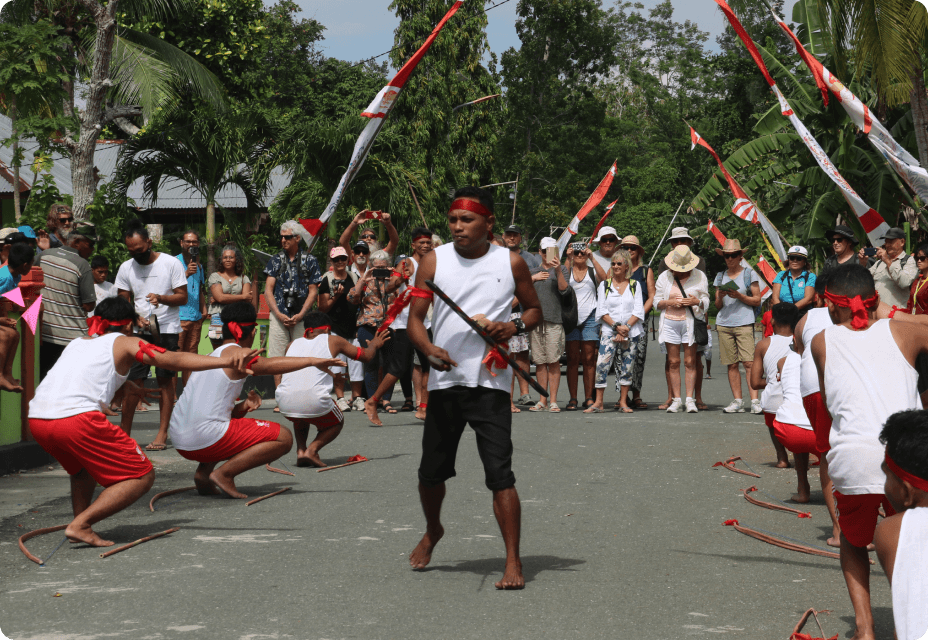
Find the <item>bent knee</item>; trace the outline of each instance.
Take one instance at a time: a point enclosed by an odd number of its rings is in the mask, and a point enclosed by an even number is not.
[[[138,479],[145,483],[145,487],[144,492],[147,492],[153,486],[155,479],[156,475],[154,469],[153,469]]]
[[[283,446],[289,451],[293,444],[293,436],[289,429],[281,426],[280,431],[277,438],[277,442]]]

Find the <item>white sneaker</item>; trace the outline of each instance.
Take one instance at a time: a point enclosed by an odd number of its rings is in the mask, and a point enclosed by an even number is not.
[[[354,397],[351,406],[352,410],[357,411],[364,411],[365,407],[364,408],[365,399],[361,397]]]
[[[343,397],[337,399],[336,404],[340,411],[345,412],[349,412],[353,409],[350,403]]]
[[[689,397],[687,397],[685,401],[685,407],[687,413],[698,413],[698,409],[694,399]]]
[[[723,409],[723,413],[740,413],[745,412],[742,399],[734,399],[728,406]]]
[[[671,413],[675,413],[679,412],[683,407],[683,402],[681,398],[674,398],[670,406],[667,408],[666,412]]]
[[[751,407],[751,414],[763,414],[763,409],[761,403],[759,399],[755,400],[752,400]]]

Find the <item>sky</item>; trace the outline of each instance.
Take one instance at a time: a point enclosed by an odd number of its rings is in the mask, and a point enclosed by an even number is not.
[[[325,55],[348,61],[356,61],[374,56],[389,50],[394,44],[394,32],[399,20],[389,9],[390,0],[296,0],[303,10],[298,17],[315,19],[326,27],[321,48]],[[716,49],[715,38],[723,29],[725,19],[712,0],[672,0],[675,22],[690,20],[698,24],[699,28],[711,34],[706,48]],[[515,29],[517,0],[509,1],[489,11],[487,32],[491,50],[499,56],[510,47],[518,48],[519,42]],[[791,17],[792,7],[796,0],[786,0],[784,13],[787,20]],[[641,0],[646,10],[658,4],[659,0]],[[487,0],[487,7],[497,3],[501,0]],[[612,0],[604,0],[604,6],[612,6]]]

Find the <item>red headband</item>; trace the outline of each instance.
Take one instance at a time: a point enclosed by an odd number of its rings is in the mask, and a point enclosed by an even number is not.
[[[859,330],[867,328],[868,318],[868,309],[873,309],[877,307],[879,303],[879,295],[875,292],[871,298],[864,300],[859,295],[851,297],[833,294],[826,289],[824,293],[824,298],[839,307],[850,308],[853,316],[851,325],[853,329]]]
[[[320,331],[331,330],[331,327],[327,325],[317,327],[309,328],[304,331],[304,338],[308,338],[309,334],[315,331]]]
[[[449,209],[449,212],[457,209],[472,212],[487,218],[495,216],[492,212],[480,203],[462,198],[458,198],[453,201]],[[492,229],[488,233],[488,240],[493,241],[493,234]]]
[[[907,481],[915,488],[923,491],[928,492],[928,480],[921,478],[903,470],[892,460],[887,452],[885,456],[885,462],[889,470],[893,472],[900,480]]]
[[[244,323],[230,322],[226,324],[226,325],[236,340],[240,340],[243,335],[242,327],[248,327],[255,326],[257,323]]]
[[[134,321],[131,319],[127,319],[119,321],[110,321],[95,315],[88,320],[88,336],[99,335],[103,335],[108,328],[115,326],[125,326],[129,325]]]
[[[412,239],[412,243],[421,238],[426,238],[430,240],[431,240],[432,236],[431,233],[421,232],[419,234],[413,235]],[[453,205],[452,208],[454,208]]]

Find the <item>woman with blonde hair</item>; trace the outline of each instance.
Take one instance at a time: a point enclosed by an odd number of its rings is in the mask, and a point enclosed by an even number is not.
[[[599,284],[597,301],[596,318],[601,324],[599,351],[596,367],[595,392],[595,402],[583,412],[590,413],[599,413],[603,411],[604,390],[610,365],[614,368],[616,376],[616,387],[620,394],[620,399],[613,409],[627,413],[633,413],[627,402],[628,392],[631,386],[636,357],[641,339],[646,337],[641,327],[644,315],[643,302],[644,293],[636,280],[629,280],[631,258],[629,252],[619,249],[611,257],[610,277]]]
[[[698,409],[694,398],[697,370],[696,366],[697,350],[695,339],[695,319],[706,321],[706,313],[709,307],[708,281],[704,273],[696,268],[700,260],[687,245],[681,244],[673,249],[665,258],[667,269],[657,279],[655,286],[655,307],[661,311],[658,336],[658,341],[665,346],[669,365],[670,388],[676,394],[666,412],[676,413],[685,407],[686,412],[697,413]],[[680,373],[681,347],[684,353],[686,400],[682,400],[682,387]]]

